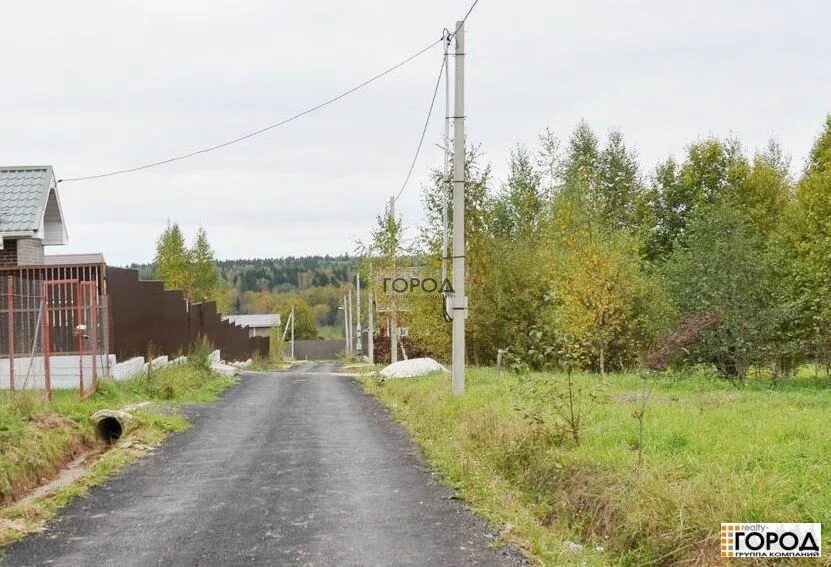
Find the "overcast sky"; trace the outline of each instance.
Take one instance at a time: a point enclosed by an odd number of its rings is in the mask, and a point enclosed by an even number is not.
[[[279,120],[336,95],[424,47],[466,12],[470,0],[236,1],[145,0],[88,2],[0,0],[0,57],[3,71],[0,92],[0,165],[52,164],[58,177],[74,177],[134,166],[212,145]],[[469,141],[480,143],[498,178],[504,176],[506,155],[517,142],[532,146],[546,125],[564,139],[582,117],[600,134],[619,127],[647,170],[701,136],[735,134],[748,148],[762,147],[771,136],[779,140],[798,171],[831,106],[831,42],[828,37],[831,3],[824,0],[571,1],[481,0],[467,23],[467,108]],[[424,119],[442,56],[439,47],[354,95],[281,128],[220,151],[138,173],[60,186],[71,246],[51,249],[51,253],[102,251],[113,265],[151,260],[156,237],[169,219],[179,222],[189,237],[204,224],[220,259],[351,252],[405,177]],[[424,150],[398,208],[411,227],[420,219],[420,188],[431,167],[440,166],[441,96]]]

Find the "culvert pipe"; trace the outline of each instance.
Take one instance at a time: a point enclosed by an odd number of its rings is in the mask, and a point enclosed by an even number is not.
[[[124,435],[127,430],[132,417],[129,413],[118,410],[103,409],[96,412],[91,416],[93,422],[96,440],[110,446],[115,443]]]

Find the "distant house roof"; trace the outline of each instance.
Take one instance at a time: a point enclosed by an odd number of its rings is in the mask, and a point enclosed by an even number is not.
[[[230,315],[223,318],[231,323],[244,327],[262,328],[267,327],[281,326],[281,318],[279,314],[252,314],[250,315]]]
[[[45,239],[43,244],[63,244],[67,239],[59,197],[52,166],[18,166],[16,167],[0,167],[0,237],[9,236],[16,237],[27,236]],[[44,224],[49,224],[49,230],[45,230]]]
[[[50,266],[73,265],[102,264],[106,263],[103,254],[99,253],[88,253],[86,254],[70,254],[48,255],[44,256],[44,265]]]

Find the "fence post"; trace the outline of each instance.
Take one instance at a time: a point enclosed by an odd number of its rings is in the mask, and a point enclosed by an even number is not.
[[[14,326],[14,280],[13,276],[7,276],[7,301],[8,319],[7,323],[8,337],[9,367],[9,386],[11,394],[15,392],[14,357],[15,344],[14,335],[15,331]]]
[[[49,302],[48,298],[49,288],[48,283],[44,282],[42,285],[41,309],[42,315],[42,333],[43,363],[45,387],[48,401],[52,402],[51,374],[50,355],[51,346],[49,308]]]
[[[106,293],[101,296],[103,303],[100,308],[102,309],[101,317],[103,332],[103,338],[105,361],[105,376],[109,376],[111,372],[109,354],[115,354],[115,350],[111,344],[111,338],[110,329],[111,321],[109,307],[109,297]]]
[[[91,352],[92,366],[92,392],[96,391],[98,384],[98,378],[97,359],[99,350],[98,347],[98,324],[99,320],[98,313],[97,288],[97,283],[94,283],[88,287],[90,295],[89,317],[91,326],[90,334],[92,346]]]
[[[83,325],[84,301],[84,296],[81,281],[77,280],[74,286],[75,290],[75,327],[74,331],[77,338],[77,342],[79,357],[79,381],[80,397],[83,398],[85,390],[84,385],[84,339],[85,331],[81,326]]]

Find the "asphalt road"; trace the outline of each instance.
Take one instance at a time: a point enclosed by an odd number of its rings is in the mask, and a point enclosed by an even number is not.
[[[330,363],[306,363],[288,372],[247,375],[216,404],[193,410],[194,428],[171,438],[151,456],[130,467],[84,498],[71,502],[45,532],[29,537],[6,550],[6,565],[115,566],[119,567],[161,565],[181,566],[292,565],[323,566],[370,565],[509,565],[524,564],[518,553],[508,548],[491,549],[486,523],[471,513],[433,478],[404,431],[390,419],[386,411],[350,378],[332,375],[337,366]]]

